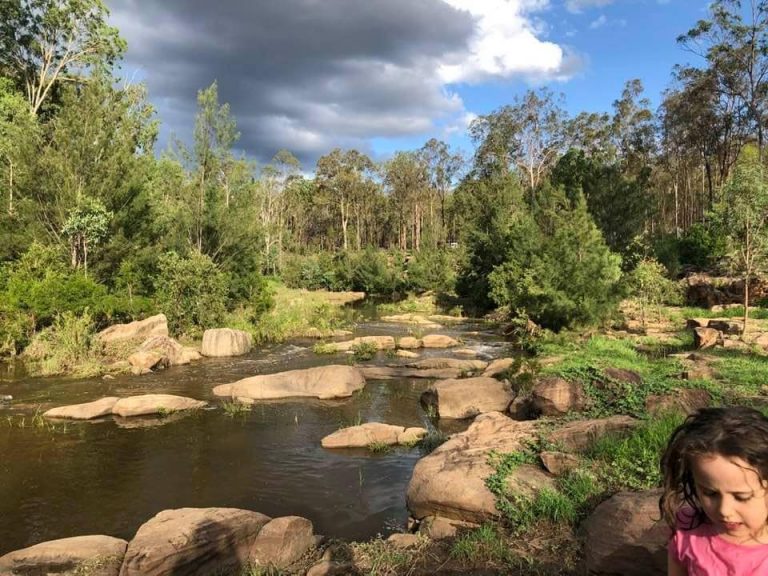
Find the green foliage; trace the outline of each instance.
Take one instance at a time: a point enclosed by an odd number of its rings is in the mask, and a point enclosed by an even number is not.
[[[476,564],[488,562],[507,564],[515,560],[514,556],[506,536],[498,525],[488,523],[482,525],[478,528],[461,534],[452,543],[450,555],[458,560],[469,563]]]
[[[598,438],[588,450],[587,455],[599,464],[598,470],[602,482],[612,492],[622,490],[645,490],[657,487],[661,481],[659,464],[661,456],[673,431],[683,421],[683,416],[678,414],[666,414],[645,421],[628,435],[621,436],[609,435]]]
[[[447,435],[434,428],[430,428],[425,436],[419,440],[417,444],[420,452],[423,455],[427,455],[434,451],[438,447],[442,444],[447,441],[448,437]]]
[[[249,404],[233,399],[234,400],[222,402],[222,407],[226,416],[231,418],[243,416],[251,412],[253,406]]]
[[[537,248],[521,251],[518,244],[506,244],[507,259],[489,274],[490,294],[497,304],[524,311],[533,321],[544,327],[558,330],[568,326],[589,325],[605,319],[615,311],[619,298],[620,258],[609,250],[587,212],[584,201],[579,201],[574,208],[555,207],[546,211],[542,217],[542,232],[539,236]]]
[[[172,251],[159,257],[160,272],[156,280],[157,300],[159,308],[168,318],[169,326],[174,333],[195,334],[207,328],[216,327],[224,319],[227,292],[226,277],[207,256],[194,252],[184,259]]]
[[[32,372],[42,375],[51,375],[69,373],[74,373],[85,376],[98,374],[100,370],[99,361],[100,347],[94,338],[92,317],[86,312],[79,317],[69,311],[57,316],[53,324],[36,335],[25,351],[25,357],[32,362]]]
[[[678,284],[668,279],[666,275],[667,271],[662,264],[653,259],[642,259],[634,270],[627,275],[626,281],[630,294],[640,302],[641,308],[641,318],[644,327],[646,322],[646,314],[649,310],[664,303],[671,304],[680,304],[682,300],[681,290]]]
[[[452,292],[455,287],[456,278],[455,263],[452,257],[454,253],[444,250],[420,250],[407,263],[406,275],[408,288],[420,292],[431,290],[441,292]]]
[[[323,342],[317,342],[313,347],[313,352],[316,354],[321,355],[336,354],[338,351],[338,347],[334,343],[330,342],[327,343]]]
[[[402,255],[396,253],[391,255],[372,248],[351,255],[352,283],[352,290],[363,291],[368,294],[385,295],[390,296],[404,290],[405,286],[404,279]]]
[[[368,444],[367,448],[370,452],[378,454],[383,454],[391,452],[393,450],[393,446],[384,442],[380,442],[372,442]]]
[[[376,344],[371,342],[360,342],[360,343],[353,345],[351,349],[352,350],[355,361],[368,361],[373,359],[376,355],[378,351],[378,348]]]
[[[114,215],[99,201],[89,198],[82,198],[77,206],[70,211],[61,231],[63,235],[69,238],[73,266],[78,268],[82,265],[85,271],[88,269],[88,251],[103,241],[108,234],[110,221]]]

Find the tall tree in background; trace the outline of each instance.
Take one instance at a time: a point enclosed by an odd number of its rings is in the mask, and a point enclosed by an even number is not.
[[[108,10],[101,0],[0,0],[0,71],[15,79],[24,90],[31,113],[36,114],[50,95],[54,86],[59,82],[74,79],[81,82],[83,71],[100,66],[111,66],[125,51],[125,43],[120,37],[117,29],[107,25]]]
[[[447,232],[446,221],[446,198],[455,178],[462,166],[464,160],[460,154],[452,154],[447,144],[432,137],[421,149],[420,154],[427,168],[429,183],[436,192],[440,202],[440,231],[437,240],[441,245],[445,245]]]
[[[338,214],[342,235],[342,246],[345,251],[349,248],[349,223],[352,216],[365,195],[368,181],[375,168],[373,162],[365,155],[356,150],[350,150],[343,152],[337,148],[318,160],[316,168],[316,179],[319,190],[333,203],[338,207]]]
[[[747,331],[749,312],[749,283],[756,273],[763,270],[768,260],[768,179],[758,153],[753,147],[745,147],[724,190],[722,199],[715,209],[715,216],[726,233],[730,244],[729,259],[734,269],[744,277],[744,303],[745,309],[743,333]]]
[[[425,211],[425,206],[429,205],[430,190],[429,186],[427,165],[419,153],[407,152],[398,152],[391,160],[386,163],[384,170],[384,181],[389,191],[390,200],[396,207],[396,218],[398,234],[398,245],[401,250],[408,250],[410,236],[410,247],[417,251],[421,249],[421,242]]]
[[[746,5],[747,20],[743,15],[743,4],[741,0],[715,0],[710,6],[711,15],[709,20],[700,20],[694,28],[678,38],[678,42],[691,51],[705,58],[709,67],[715,78],[718,93],[738,99],[744,108],[750,124],[751,132],[756,137],[759,157],[762,158],[766,124],[768,120],[768,3],[764,0],[747,0]]]

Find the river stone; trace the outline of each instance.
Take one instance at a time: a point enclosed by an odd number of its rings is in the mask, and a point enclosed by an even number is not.
[[[398,349],[400,350],[397,350],[395,355],[400,358],[413,359],[419,358],[419,354],[411,351],[403,349]]]
[[[460,343],[455,339],[446,335],[428,335],[421,338],[422,347],[427,348],[447,348],[459,346]]]
[[[200,401],[180,396],[165,394],[148,394],[144,395],[133,396],[121,399],[114,405],[112,412],[117,415],[123,417],[129,417],[156,414],[160,414],[192,409],[201,408],[208,404],[204,401]]]
[[[8,553],[0,558],[0,573],[4,576],[32,576],[54,574],[87,574],[91,576],[118,576],[128,543],[124,540],[102,535],[88,535],[61,539],[45,542],[20,550]]]
[[[573,411],[581,411],[586,405],[586,396],[580,383],[576,382],[570,382],[558,376],[548,376],[538,380],[531,393],[531,400],[534,413],[541,416],[561,416]]]
[[[490,412],[505,412],[516,396],[509,385],[490,377],[476,377],[463,379],[449,379],[436,382],[422,396],[422,402],[426,405],[435,407],[440,418],[462,419],[471,418],[479,414]]]
[[[425,358],[405,365],[408,367],[420,369],[439,369],[446,368],[457,369],[461,371],[476,371],[485,369],[488,363],[480,360],[448,358],[432,357],[430,358]]]
[[[166,315],[159,314],[140,321],[136,321],[126,324],[119,324],[111,326],[102,331],[97,334],[97,338],[105,343],[109,343],[122,340],[145,338],[156,335],[165,336],[169,334]]]
[[[215,395],[223,397],[243,399],[260,400],[295,397],[316,397],[322,399],[328,399],[348,397],[365,386],[365,379],[361,371],[355,367],[342,365],[329,365],[305,369],[289,371],[273,374],[255,376],[243,379],[234,383],[217,386],[212,390]]]
[[[522,422],[515,421],[497,412],[479,415],[465,432],[458,433],[416,463],[407,491],[407,506],[413,517],[420,520],[428,516],[436,516],[478,524],[499,517],[495,497],[485,485],[485,480],[495,471],[489,462],[490,452],[505,453],[519,451],[536,438],[540,424],[534,421]]]
[[[244,331],[225,328],[218,329],[209,329],[204,332],[201,349],[201,355],[209,357],[227,357],[244,355],[251,351],[253,343],[252,335]]]
[[[305,518],[296,516],[286,516],[271,520],[260,530],[249,551],[249,561],[258,566],[271,566],[281,569],[286,568],[298,560],[311,548],[315,545],[312,522]]]
[[[494,360],[487,366],[481,376],[493,377],[504,372],[513,366],[515,359],[511,358],[503,358]]]
[[[346,341],[333,343],[333,345],[337,351],[344,352],[349,351],[362,344],[375,346],[377,350],[395,350],[395,339],[391,336],[363,336]]]
[[[398,444],[398,437],[405,431],[404,427],[375,422],[371,422],[360,425],[343,428],[325,437],[320,441],[323,448],[340,448],[367,447],[372,444],[379,444],[394,445]]]
[[[414,337],[407,336],[407,337],[400,338],[397,342],[397,347],[401,349],[417,349],[422,347],[422,341]]]
[[[385,316],[381,317],[381,321],[387,322],[415,324],[430,327],[439,327],[440,325],[436,322],[428,319],[421,315],[408,313],[404,314]]]
[[[43,416],[50,418],[57,418],[81,420],[88,420],[112,414],[113,408],[119,399],[118,397],[106,397],[92,402],[53,408],[45,412]]]
[[[214,573],[237,574],[247,565],[250,548],[259,532],[271,520],[268,516],[252,511],[229,508],[184,508],[162,511],[141,526],[127,548],[120,576],[206,576]]]
[[[582,525],[584,544],[584,573],[589,575],[656,576],[663,576],[667,574],[667,545],[669,537],[669,527],[660,518],[658,505],[660,490],[640,492],[627,492],[617,493],[599,505]]]
[[[128,356],[128,362],[131,367],[131,372],[136,375],[146,374],[155,369],[162,369],[169,365],[167,357],[155,351],[138,351]]]
[[[409,427],[399,434],[396,442],[401,445],[412,445],[424,438],[428,433],[427,429],[420,427]]]
[[[453,368],[429,369],[423,369],[389,366],[361,366],[360,369],[366,379],[389,379],[412,378],[444,379],[449,378],[456,378],[461,374],[461,370]]]
[[[461,348],[459,349],[453,350],[453,354],[460,356],[471,357],[475,357],[479,354],[476,350],[469,348]]]

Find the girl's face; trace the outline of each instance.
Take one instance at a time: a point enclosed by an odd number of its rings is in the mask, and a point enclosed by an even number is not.
[[[718,454],[708,454],[694,457],[692,463],[692,471],[697,498],[707,516],[716,528],[721,536],[730,541],[745,544],[761,544],[768,543],[768,484],[762,480],[757,470],[739,458],[725,457]]]

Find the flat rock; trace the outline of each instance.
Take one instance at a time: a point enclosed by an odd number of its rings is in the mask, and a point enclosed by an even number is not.
[[[112,414],[113,408],[120,398],[117,397],[107,397],[94,401],[80,404],[64,406],[50,409],[42,415],[49,418],[56,418],[82,420],[88,420],[105,416]]]
[[[641,422],[629,416],[612,416],[607,418],[575,421],[564,425],[551,433],[548,438],[549,441],[570,451],[578,451],[585,450],[596,438],[609,434],[621,434],[629,432]]]
[[[415,324],[430,327],[439,327],[439,323],[428,319],[422,315],[407,313],[405,314],[385,316],[381,317],[381,320],[385,322]]]
[[[515,364],[515,359],[511,358],[502,358],[491,361],[487,366],[481,376],[494,377],[499,374],[511,368]]]
[[[460,345],[459,341],[447,335],[428,335],[421,338],[422,347],[427,348],[448,348],[455,347]]]
[[[397,347],[400,349],[417,349],[422,347],[422,343],[421,340],[414,337],[407,336],[407,337],[400,338],[397,342]]]
[[[440,369],[447,368],[456,369],[462,371],[478,371],[486,368],[487,362],[477,360],[450,358],[431,357],[422,359],[411,363],[406,364],[406,367],[420,369]]]
[[[490,452],[507,453],[521,450],[537,436],[539,426],[538,422],[518,422],[496,412],[479,415],[466,431],[455,435],[416,463],[407,491],[407,505],[413,517],[419,520],[429,516],[436,516],[478,524],[498,517],[495,498],[486,486],[485,479],[495,472],[489,461]]]
[[[321,445],[325,448],[340,448],[367,447],[373,444],[379,444],[394,445],[398,444],[398,437],[406,431],[404,427],[375,422],[369,422],[361,425],[343,428],[325,437],[321,440]]]
[[[271,518],[257,512],[228,508],[183,508],[160,512],[140,527],[127,549],[120,576],[168,576],[172,575],[205,576],[215,573],[239,574],[248,562],[250,548],[262,528]]]
[[[453,350],[453,354],[460,356],[471,357],[475,357],[479,354],[477,351],[469,348],[462,348]]]
[[[425,428],[419,427],[410,427],[405,429],[402,433],[398,435],[397,443],[401,445],[409,445],[413,444],[417,442],[426,436],[428,432]]]
[[[350,351],[362,344],[375,346],[377,350],[395,350],[395,339],[391,336],[364,336],[345,341],[332,343],[336,350],[342,352]]]
[[[410,350],[398,349],[395,354],[397,357],[411,359],[419,358],[419,354],[411,351]]]
[[[505,412],[516,396],[509,385],[490,377],[476,377],[461,379],[448,379],[433,383],[431,388],[422,395],[422,404],[435,407],[440,418],[462,419],[469,418],[488,412]]]
[[[213,393],[218,396],[232,398],[258,400],[298,397],[316,397],[321,399],[344,398],[363,388],[365,384],[365,378],[360,370],[352,366],[338,365],[328,365],[299,370],[293,370],[274,374],[253,376],[234,383],[217,386],[213,389]]]
[[[8,553],[0,558],[0,573],[4,576],[32,576],[64,573],[75,574],[87,574],[91,576],[118,576],[128,543],[124,540],[102,535],[88,535],[61,539],[45,542],[20,550]]]
[[[250,333],[240,330],[225,328],[218,329],[209,329],[204,332],[201,349],[201,355],[209,357],[228,357],[244,355],[251,351],[253,343],[253,339]]]
[[[418,378],[437,379],[456,378],[460,375],[462,371],[458,369],[449,368],[437,369],[422,369],[403,367],[365,366],[359,368],[366,379],[385,379]]]
[[[151,336],[168,336],[168,330],[167,319],[164,314],[159,314],[142,320],[124,324],[113,325],[98,333],[97,338],[105,343],[109,343],[122,340],[139,339],[145,339]]]
[[[192,399],[180,396],[165,394],[148,394],[123,398],[117,401],[113,407],[112,413],[122,417],[128,417],[169,413],[186,410],[201,408],[207,405],[207,402]]]

